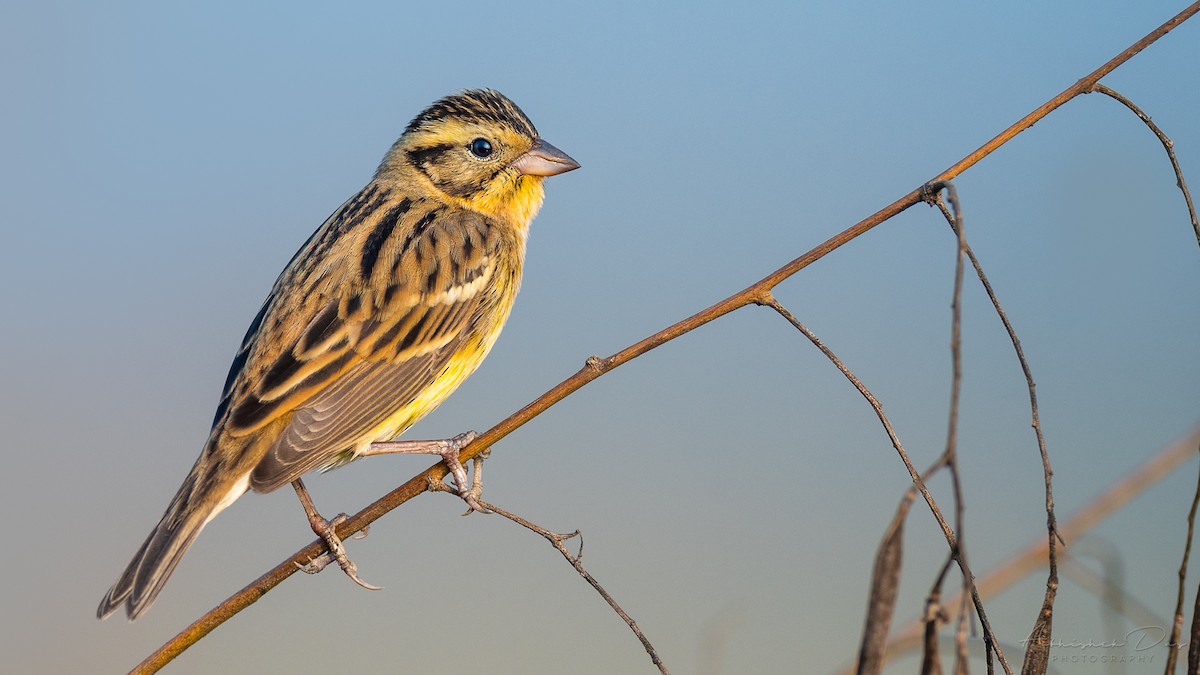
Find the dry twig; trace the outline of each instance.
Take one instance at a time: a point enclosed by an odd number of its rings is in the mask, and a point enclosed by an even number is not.
[[[967,561],[961,556],[957,537],[942,513],[936,501],[926,486],[925,478],[943,466],[950,466],[946,461],[946,454],[942,455],[924,475],[917,472],[898,438],[879,401],[840,359],[813,333],[772,296],[768,296],[760,303],[770,307],[786,319],[816,346],[844,375],[870,404],[881,422],[893,445],[909,472],[913,483],[904,499],[911,500],[918,491],[925,499],[947,542],[952,557],[957,563],[965,579],[973,579]],[[972,597],[986,635],[992,635],[988,645],[994,649],[1007,673],[1011,672],[990,628],[981,600],[972,587]]]
[[[1056,545],[1060,537],[1057,528],[1054,506],[1052,482],[1053,473],[1039,417],[1036,387],[1031,370],[1018,337],[992,286],[970,246],[965,241],[952,215],[939,198],[937,205],[952,228],[959,236],[963,249],[970,260],[982,285],[986,292],[1012,343],[1027,384],[1029,394],[1032,422],[1042,462],[1045,485],[1049,571],[1043,604],[1033,632],[1041,632],[1040,623],[1045,622],[1048,639],[1049,624],[1052,618],[1052,609],[1058,585]],[[1047,638],[1037,649],[1035,661],[1031,663],[1028,651],[1024,671],[1044,672],[1047,664],[1049,643]]]
[[[1165,670],[1166,675],[1174,674],[1179,646],[1179,639],[1184,620],[1183,607],[1185,598],[1186,574],[1193,538],[1195,518],[1200,500],[1200,478],[1199,478],[1187,519],[1187,529],[1186,540],[1181,565],[1178,572],[1178,590],[1172,630],[1168,646],[1167,664]]]
[[[952,559],[948,557],[935,584],[928,597],[925,605],[923,653],[921,675],[941,675],[940,651],[938,646],[940,626],[948,619],[941,605],[941,584],[952,563]]]
[[[653,646],[643,633],[637,624],[619,605],[615,600],[584,567],[582,563],[583,547],[583,539],[579,530],[566,534],[560,534],[545,529],[523,518],[481,500],[480,505],[494,513],[510,520],[538,534],[547,540],[600,595],[630,628],[646,650],[655,665],[663,675],[670,675],[669,671]],[[563,542],[579,536],[580,545],[578,554],[572,555]],[[440,480],[435,489],[446,489]]]
[[[952,553],[962,566],[962,600],[959,610],[955,641],[956,647],[956,674],[965,675],[968,669],[967,628],[969,623],[967,597],[974,589],[974,578],[969,572],[964,535],[964,497],[962,489],[957,448],[957,433],[961,395],[962,366],[961,351],[961,327],[964,254],[967,247],[960,203],[954,183],[946,182],[927,186],[926,194],[937,194],[939,203],[956,236],[955,268],[951,308],[952,314],[950,343],[952,367],[951,393],[946,445],[941,460],[950,473],[955,502],[956,529],[958,534],[958,542]],[[998,654],[1005,672],[1011,674],[1011,670],[1004,656],[996,646],[995,637],[987,623],[980,602],[979,613],[985,627],[984,636],[989,675],[995,670],[991,658],[993,650]],[[948,209],[939,194],[943,190],[947,192],[952,214]]]
[[[1177,186],[1183,194],[1190,218],[1198,244],[1200,244],[1200,222],[1184,177],[1173,148],[1173,141],[1153,122],[1151,118],[1129,99],[1112,89],[1097,82],[1088,93],[1095,92],[1103,93],[1124,105],[1142,120],[1145,124],[1156,136],[1162,144],[1175,173]]]

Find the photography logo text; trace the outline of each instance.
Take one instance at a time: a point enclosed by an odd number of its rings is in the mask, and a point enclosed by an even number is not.
[[[1170,636],[1167,630],[1159,626],[1146,626],[1133,629],[1121,637],[1109,639],[1100,639],[1088,638],[1078,639],[1059,637],[1050,638],[1050,663],[1154,663],[1168,646],[1174,649],[1182,649],[1187,644],[1169,644]],[[1031,641],[1029,637],[1019,641],[1026,648]]]

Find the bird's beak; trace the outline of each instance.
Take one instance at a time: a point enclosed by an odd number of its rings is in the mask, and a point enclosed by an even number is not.
[[[580,164],[565,153],[539,137],[531,149],[514,160],[510,166],[525,175],[547,177],[567,172],[579,168]]]

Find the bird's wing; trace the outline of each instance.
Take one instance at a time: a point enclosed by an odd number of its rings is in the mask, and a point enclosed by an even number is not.
[[[410,405],[441,375],[453,356],[471,341],[476,321],[489,311],[488,300],[496,268],[495,249],[487,222],[473,213],[410,204],[388,224],[388,211],[375,222],[361,223],[366,229],[353,248],[309,267],[347,266],[360,277],[358,283],[342,283],[326,298],[321,292],[307,298],[313,309],[290,322],[294,325],[311,315],[300,331],[280,329],[290,321],[275,321],[268,309],[255,340],[275,340],[288,333],[280,349],[252,349],[231,386],[229,409],[221,432],[239,435],[260,431],[279,434],[252,474],[251,485],[257,491],[270,491],[319,466],[335,461],[388,419]],[[320,250],[320,238],[308,248]]]
[[[314,384],[314,393],[296,409],[289,422],[252,474],[251,483],[257,491],[269,491],[292,481],[311,470],[334,461],[387,419],[412,404],[440,374],[470,335],[471,319],[480,308],[481,293],[449,303],[421,304],[387,321],[369,321],[363,324],[359,345],[398,332],[401,342],[415,341],[414,345],[406,349],[395,343],[367,345],[373,349],[365,356],[353,351],[352,365],[341,373]],[[405,426],[418,416],[415,412]]]

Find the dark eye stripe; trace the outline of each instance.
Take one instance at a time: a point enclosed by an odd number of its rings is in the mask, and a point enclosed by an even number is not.
[[[424,166],[432,162],[434,158],[443,153],[456,147],[449,144],[437,144],[439,145],[430,146],[409,151],[409,157],[412,164],[419,166]]]

